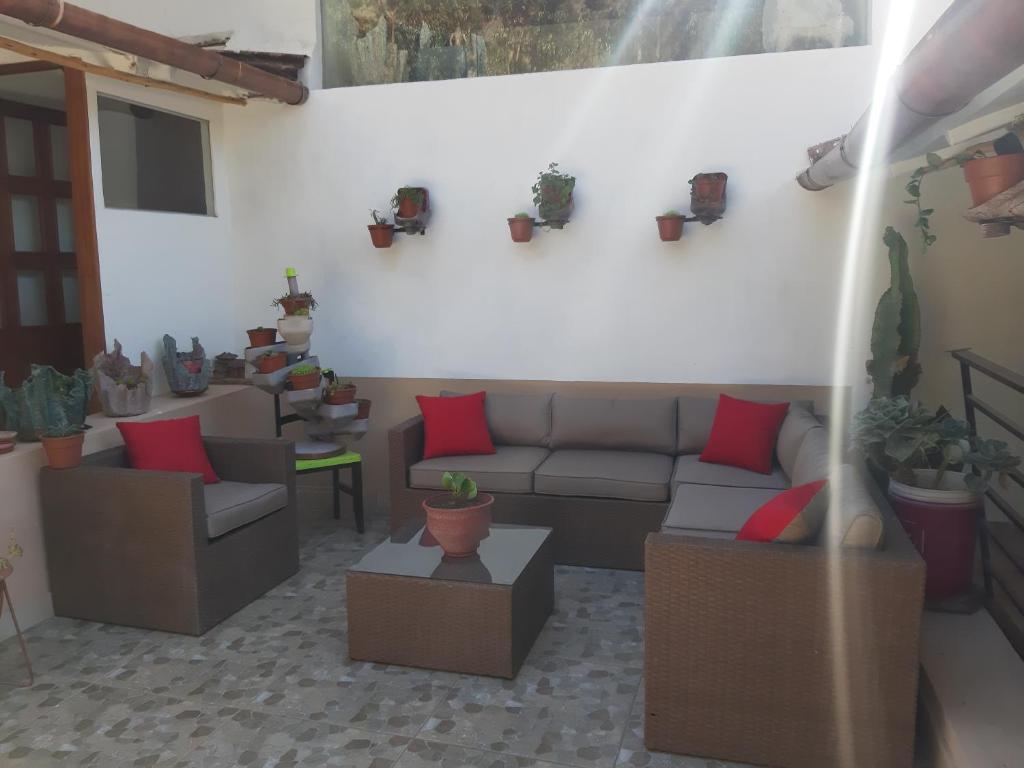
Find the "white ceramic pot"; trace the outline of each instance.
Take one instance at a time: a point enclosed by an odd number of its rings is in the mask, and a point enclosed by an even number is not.
[[[278,332],[285,339],[287,352],[291,354],[301,354],[307,352],[310,346],[309,340],[313,330],[313,319],[307,316],[287,316],[277,320]]]

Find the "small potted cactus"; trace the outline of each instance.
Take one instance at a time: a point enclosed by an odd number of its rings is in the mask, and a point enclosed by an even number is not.
[[[535,224],[535,219],[526,212],[519,212],[507,220],[513,242],[519,243],[523,243],[531,241]]]
[[[369,225],[368,228],[372,243],[376,248],[390,248],[393,242],[395,228],[392,224],[388,223],[386,215],[381,212],[376,210],[372,210],[371,215],[374,223]]]
[[[320,384],[321,376],[321,369],[310,364],[299,364],[290,370],[288,376],[288,381],[290,386],[293,391],[298,391],[312,389],[316,388]]]
[[[676,210],[670,210],[656,217],[660,239],[666,242],[677,241],[682,237],[684,226],[685,217]]]
[[[468,557],[476,552],[481,541],[489,535],[493,497],[487,493],[479,494],[475,481],[461,473],[444,472],[441,483],[447,492],[430,497],[421,503],[426,514],[426,528],[442,548],[448,557]]]
[[[329,382],[325,388],[324,395],[324,403],[331,405],[344,405],[354,402],[357,389],[351,381],[343,383],[335,379]]]
[[[257,328],[247,330],[250,342],[250,346],[255,348],[269,346],[276,342],[277,334],[276,328],[265,328],[259,325]]]
[[[278,351],[269,351],[259,356],[256,361],[256,367],[258,372],[262,374],[269,374],[284,368],[287,364],[287,353]]]

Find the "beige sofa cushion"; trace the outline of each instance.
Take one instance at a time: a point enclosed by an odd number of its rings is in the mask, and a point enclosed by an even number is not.
[[[507,394],[487,392],[485,399],[485,413],[492,440],[496,445],[547,447],[550,443],[552,394]],[[442,391],[441,396],[458,396],[465,393]]]
[[[672,479],[673,493],[676,486],[682,483],[782,490],[789,488],[789,482],[778,466],[773,467],[772,473],[768,475],[732,466],[700,462],[698,455],[681,455],[676,458]]]
[[[534,486],[533,473],[549,455],[548,449],[539,447],[498,445],[495,454],[438,457],[421,461],[409,467],[410,485],[417,488],[442,489],[441,477],[445,471],[462,472],[473,478],[481,490],[493,492],[518,493],[532,493]]]
[[[796,404],[792,404],[781,426],[776,443],[776,457],[787,477],[792,477],[798,452],[807,434],[813,429],[824,429],[821,424],[807,409]]]
[[[286,507],[288,503],[288,491],[285,485],[272,483],[260,484],[222,481],[203,486],[208,538],[213,539]]]
[[[823,429],[812,429],[807,432],[796,455],[791,476],[791,482],[793,486],[803,485],[818,480],[827,478],[829,474],[829,436],[827,431]]]
[[[674,455],[676,443],[676,401],[672,398],[647,399],[603,398],[581,398],[555,394],[552,403],[552,422],[551,447],[556,450],[571,449],[627,451],[642,451]]]
[[[675,496],[662,526],[669,528],[705,530],[736,533],[756,510],[779,493],[777,489],[761,489],[693,484],[681,484],[675,488]]]
[[[560,450],[554,452],[534,473],[534,490],[540,494],[608,498],[648,501],[666,501],[669,495],[669,484],[673,463],[671,458],[662,454],[625,451]]]
[[[823,531],[823,535],[829,544],[859,549],[879,549],[883,546],[885,525],[883,517],[865,485],[862,477],[854,467],[848,464],[840,466],[832,485],[835,490],[836,503],[830,506],[828,515]]]
[[[718,401],[717,397],[681,396],[677,398],[677,440],[676,453],[681,454],[699,454],[706,445],[711,432]],[[813,401],[791,401],[791,408],[799,407],[813,414]],[[759,399],[755,402],[779,402],[779,400]]]

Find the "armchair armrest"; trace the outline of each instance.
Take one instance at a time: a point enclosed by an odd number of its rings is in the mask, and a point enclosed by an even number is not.
[[[422,416],[415,416],[391,428],[388,432],[388,440],[390,483],[392,490],[405,488],[407,484],[409,467],[422,460],[424,447],[424,424]]]
[[[209,437],[204,436],[203,443],[213,468],[219,478],[230,481],[252,483],[277,483],[288,485],[291,494],[295,468],[295,450],[293,441],[277,438],[270,439]]]

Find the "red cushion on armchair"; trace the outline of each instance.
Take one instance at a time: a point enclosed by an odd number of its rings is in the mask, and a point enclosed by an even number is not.
[[[218,483],[219,479],[211,466],[202,441],[199,415],[186,418],[140,422],[118,422],[116,425],[125,443],[129,464],[133,469],[146,470],[197,473],[203,475],[204,484]]]
[[[446,456],[496,453],[489,431],[484,408],[485,391],[468,395],[448,397],[417,396],[416,398],[424,418],[424,459]]]

